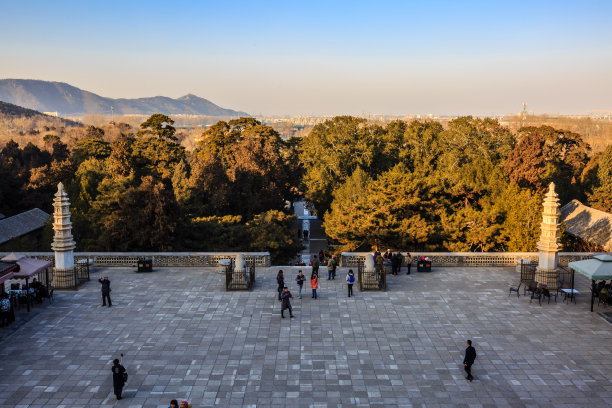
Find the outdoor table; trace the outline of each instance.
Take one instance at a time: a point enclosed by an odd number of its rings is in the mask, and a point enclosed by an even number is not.
[[[564,289],[566,288],[560,290],[565,294],[564,302],[569,296],[570,302],[573,301],[576,303],[574,295],[576,294],[580,294],[580,292],[578,290],[574,289]]]
[[[6,293],[10,295],[12,300],[17,303],[18,303],[18,298],[19,296],[23,296],[27,297],[27,303],[28,311],[29,311],[31,303],[31,299],[29,295],[28,297],[28,291],[30,295],[35,293],[35,291],[33,288],[29,288],[29,290],[23,289],[15,289],[7,290]]]
[[[8,290],[5,292],[11,295],[27,295],[27,290],[23,289],[17,289],[19,290],[11,289],[13,290]],[[30,294],[34,294],[35,292],[36,291],[32,288],[29,289]]]

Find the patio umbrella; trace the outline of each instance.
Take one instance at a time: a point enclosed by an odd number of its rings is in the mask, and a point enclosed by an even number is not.
[[[571,262],[568,265],[569,267],[592,280],[591,313],[593,310],[594,299],[595,291],[595,280],[603,280],[612,279],[612,256],[606,254],[604,255],[598,255],[591,259],[579,261]]]

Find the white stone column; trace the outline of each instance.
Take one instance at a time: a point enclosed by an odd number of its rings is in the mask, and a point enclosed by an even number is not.
[[[58,185],[58,190],[55,195],[53,204],[54,208],[54,219],[53,228],[55,232],[54,238],[51,247],[55,254],[55,264],[53,276],[53,284],[55,288],[72,288],[76,287],[76,280],[74,264],[74,252],[75,244],[71,232],[71,224],[69,207],[70,203],[61,181]]]
[[[233,282],[231,282],[237,286],[246,286],[246,266],[245,255],[242,253],[238,253],[236,256],[234,271],[233,276]]]
[[[539,264],[536,270],[536,281],[542,283],[547,284],[551,289],[556,287],[558,283],[558,252],[560,248],[559,233],[559,221],[560,213],[558,196],[555,191],[555,184],[550,182],[549,190],[546,194],[543,203],[543,208],[540,239],[537,245],[539,252]]]

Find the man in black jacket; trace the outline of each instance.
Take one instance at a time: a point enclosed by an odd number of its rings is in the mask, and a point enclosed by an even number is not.
[[[291,298],[293,298],[292,294],[291,294],[286,286],[285,286],[282,293],[281,294],[282,299],[281,310],[281,317],[284,318],[284,310],[287,309],[289,310],[290,318],[293,318],[292,309],[290,301]]]
[[[99,278],[99,283],[103,286],[101,287],[102,297],[103,302],[102,306],[106,306],[106,301],[108,298],[108,306],[111,307],[112,305],[110,294],[111,289],[110,288],[110,281],[107,276],[102,278]]]
[[[467,340],[467,347],[465,351],[465,355],[463,363],[464,363],[464,368],[467,374],[466,380],[467,379],[472,382],[473,378],[473,377],[471,373],[471,367],[473,364],[476,358],[476,352],[474,347],[472,347],[472,342],[471,340]]]
[[[118,401],[122,399],[121,395],[123,387],[125,384],[124,378],[124,374],[126,370],[120,363],[118,359],[114,359],[112,368],[111,368],[113,375],[113,384],[114,392]]]

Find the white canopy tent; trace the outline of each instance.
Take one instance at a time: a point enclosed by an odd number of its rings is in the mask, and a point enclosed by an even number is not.
[[[601,254],[603,255],[598,255],[591,259],[579,261],[571,262],[567,266],[576,271],[592,281],[591,298],[591,313],[593,310],[595,292],[595,281],[602,280],[612,279],[612,256],[607,254]]]
[[[52,266],[52,262],[32,258],[28,258],[21,254],[12,253],[1,259],[4,261],[11,261],[16,262],[20,267],[20,271],[13,273],[12,279],[25,279],[26,284],[29,288],[29,279],[34,276],[44,271],[48,268]],[[28,304],[27,302],[28,313],[30,310],[30,292],[28,288],[27,292]],[[47,274],[46,279],[47,285],[49,279]]]

